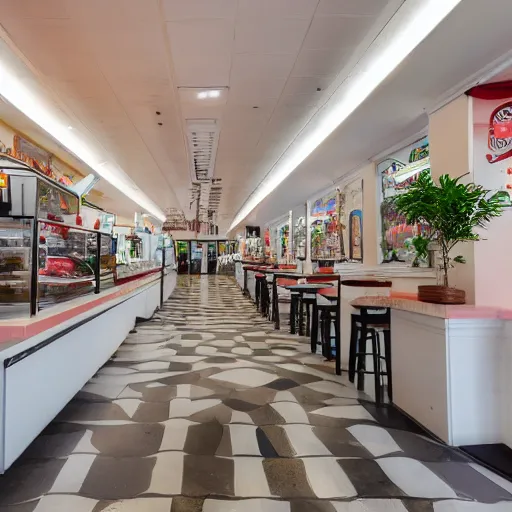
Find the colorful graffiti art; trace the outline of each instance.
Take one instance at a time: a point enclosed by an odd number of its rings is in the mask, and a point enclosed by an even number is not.
[[[488,136],[488,145],[489,149],[492,153],[486,155],[488,162],[493,164],[504,160],[508,158],[512,157],[512,102],[510,101],[499,106],[492,112],[489,123]]]

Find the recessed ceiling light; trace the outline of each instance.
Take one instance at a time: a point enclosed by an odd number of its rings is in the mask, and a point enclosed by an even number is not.
[[[73,127],[69,125],[67,128],[69,129],[67,130],[73,130]]]
[[[229,229],[233,230],[307,158],[335,129],[342,124],[399,65],[441,22],[462,0],[406,0],[366,51],[362,57],[350,72],[348,77],[338,88],[325,104],[314,115],[295,140],[281,156],[262,181],[246,200],[235,217]]]

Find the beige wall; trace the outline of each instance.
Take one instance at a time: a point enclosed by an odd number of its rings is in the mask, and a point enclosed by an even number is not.
[[[444,174],[448,174],[453,177],[468,175],[463,181],[473,181],[473,159],[472,142],[473,138],[472,107],[471,98],[462,95],[431,115],[429,121],[429,134],[431,167],[432,175],[435,179]],[[453,256],[462,255],[466,260],[466,264],[460,264],[450,271],[450,285],[465,290],[467,303],[475,304],[475,248],[473,243],[458,244],[453,252]]]
[[[448,174],[453,177],[458,177],[470,172],[468,178],[472,180],[472,127],[471,100],[467,95],[462,95],[429,116],[429,134],[431,169],[434,179],[443,174]]]

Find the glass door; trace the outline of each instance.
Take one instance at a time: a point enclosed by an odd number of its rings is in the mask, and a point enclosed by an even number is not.
[[[208,268],[207,270],[208,274],[215,274],[217,269],[217,243],[215,242],[209,242],[208,245]]]
[[[191,241],[191,248],[190,271],[191,274],[201,274],[201,269],[203,254],[203,242]]]
[[[189,241],[177,241],[176,244],[177,248],[176,248],[178,264],[178,274],[185,274],[189,273]]]

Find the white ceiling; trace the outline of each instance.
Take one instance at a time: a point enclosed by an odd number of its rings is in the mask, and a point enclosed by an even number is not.
[[[373,26],[376,31],[383,22],[378,18],[389,0],[44,0],[0,0],[0,22],[11,40],[37,73],[41,81],[56,94],[61,105],[75,116],[94,134],[115,160],[146,194],[162,208],[173,206],[188,208],[190,175],[184,130],[186,119],[213,118],[219,121],[221,129],[215,172],[215,178],[222,178],[221,227],[227,227],[242,203],[268,170],[267,165],[283,152],[321,102],[324,90],[328,88]],[[229,86],[227,103],[210,107],[206,102],[190,101],[178,94],[178,87],[210,87]],[[391,0],[396,5],[404,0]]]
[[[214,175],[222,180],[223,192],[219,211],[220,229],[226,229],[245,200],[325,100],[343,80],[362,53],[404,0],[0,0],[0,22],[14,45],[33,68],[41,81],[55,94],[60,106],[81,121],[132,179],[162,208],[179,206],[186,210],[189,204],[190,176],[185,128],[187,119],[217,119],[221,130]],[[424,110],[447,91],[510,49],[508,19],[504,14],[511,0],[488,0],[489,8],[483,11],[481,0],[463,0],[459,7],[373,95],[262,204],[251,218],[263,221],[279,215],[395,143],[427,125]],[[210,105],[180,93],[178,87],[221,87],[228,87],[227,100]],[[8,122],[21,123],[32,138],[43,142],[44,136],[3,106],[0,113]],[[134,207],[109,186],[102,188],[111,205],[116,201],[120,210]]]
[[[479,81],[498,81],[512,79],[512,51],[509,20],[502,14],[511,10],[510,0],[492,0],[489,4],[493,8],[483,9],[481,0],[464,0],[378,89],[305,161],[246,219],[247,224],[263,225],[309,199],[315,199],[317,194],[332,186],[346,175],[360,168],[390,148],[428,128],[428,113],[467,90]]]

